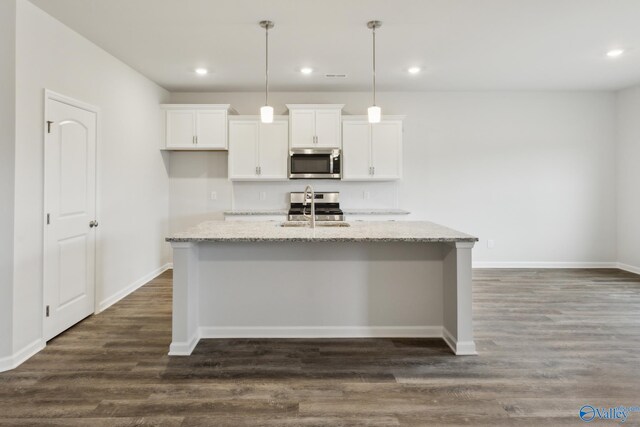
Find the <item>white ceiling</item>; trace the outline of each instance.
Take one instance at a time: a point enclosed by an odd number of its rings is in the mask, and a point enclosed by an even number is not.
[[[370,90],[371,81],[371,32],[366,27],[367,20],[378,19],[384,23],[378,31],[378,90],[459,90],[618,89],[640,82],[640,0],[30,0],[35,4],[170,91],[239,91],[262,90],[264,83],[264,31],[257,22],[268,18],[276,23],[270,34],[270,76],[272,90],[316,91]],[[605,51],[621,46],[628,51],[617,59],[606,58]],[[338,80],[325,78],[324,73],[347,73],[349,78]],[[201,78],[192,71],[197,67],[208,67],[212,73]],[[425,70],[418,75],[409,75],[405,70],[416,64]],[[317,71],[305,77],[299,73],[300,66],[311,66]]]

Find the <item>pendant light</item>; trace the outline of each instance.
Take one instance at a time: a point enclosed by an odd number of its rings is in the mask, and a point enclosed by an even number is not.
[[[376,105],[376,29],[381,27],[382,23],[379,21],[374,20],[367,23],[367,28],[372,29],[373,41],[373,105],[368,108],[368,119],[369,123],[379,123],[381,120],[381,108]]]
[[[273,107],[269,106],[268,103],[269,76],[268,71],[268,55],[269,39],[268,41],[269,33],[269,29],[274,28],[274,22],[266,20],[259,23],[260,26],[265,29],[265,40],[266,44],[265,55],[265,105],[260,108],[261,123],[272,123],[273,121],[274,112]]]

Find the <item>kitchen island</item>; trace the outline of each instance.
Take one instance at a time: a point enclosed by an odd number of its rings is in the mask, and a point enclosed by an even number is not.
[[[173,249],[173,319],[170,355],[190,355],[201,338],[314,338],[343,337],[442,337],[456,355],[476,354],[472,322],[472,304],[471,251],[478,238],[429,222],[355,222],[346,227],[282,227],[282,222],[270,221],[247,222],[209,221],[167,238]]]

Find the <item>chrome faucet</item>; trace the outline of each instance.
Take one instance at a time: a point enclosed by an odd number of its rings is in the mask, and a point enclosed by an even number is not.
[[[303,201],[303,216],[310,220],[311,227],[315,229],[315,221],[316,217],[315,210],[315,193],[311,185],[307,185],[304,192]],[[311,216],[305,214],[305,209],[307,205],[307,196],[310,192],[311,198]]]

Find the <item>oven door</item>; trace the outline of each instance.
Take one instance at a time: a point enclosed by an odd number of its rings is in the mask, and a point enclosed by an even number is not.
[[[289,168],[289,179],[340,179],[339,150],[327,149],[329,150],[309,149],[298,149],[290,151]]]

